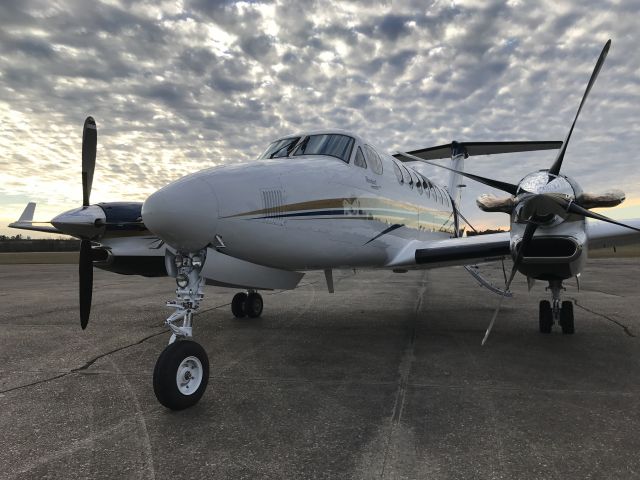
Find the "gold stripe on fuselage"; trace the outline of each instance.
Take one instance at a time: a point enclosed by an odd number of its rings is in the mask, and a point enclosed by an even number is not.
[[[445,231],[453,233],[452,212],[444,209],[438,210],[425,206],[383,198],[361,197],[350,197],[315,200],[282,205],[226,216],[221,218],[257,217],[284,218],[295,220],[310,220],[309,216],[316,213],[320,216],[323,210],[343,210],[345,215],[339,216],[334,214],[322,216],[323,219],[358,219],[379,221],[386,224],[399,223],[399,219],[409,228],[431,231]]]

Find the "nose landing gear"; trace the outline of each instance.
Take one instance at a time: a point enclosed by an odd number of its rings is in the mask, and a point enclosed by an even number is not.
[[[194,405],[199,401],[207,387],[209,374],[209,359],[202,346],[192,340],[192,320],[204,296],[203,292],[204,278],[200,275],[205,260],[206,250],[195,254],[177,255],[171,260],[176,266],[176,300],[166,302],[168,306],[174,308],[175,312],[168,317],[165,323],[172,332],[169,344],[160,355],[154,368],[153,379],[154,392],[159,402],[164,406],[173,410],[181,410]],[[175,324],[182,319],[182,326]]]
[[[248,293],[241,292],[236,294],[233,298],[231,305],[232,314],[237,318],[242,318],[246,316],[250,318],[256,318],[260,316],[263,310],[263,300],[261,295],[256,291],[250,289]]]
[[[552,293],[552,301],[542,300],[539,306],[539,327],[540,333],[548,334],[551,333],[553,324],[557,322],[560,326],[563,334],[573,334],[575,330],[574,324],[573,305],[571,301],[561,301],[560,297],[560,293],[563,288],[561,281],[549,281],[549,288]]]

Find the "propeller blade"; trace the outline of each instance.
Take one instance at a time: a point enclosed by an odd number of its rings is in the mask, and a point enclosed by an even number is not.
[[[574,120],[562,146],[552,166],[549,170],[550,174],[558,175],[561,168],[564,157],[568,144],[570,138],[581,110],[590,91],[595,82],[607,55],[611,44],[610,38],[606,43],[600,55],[583,96]]]
[[[80,321],[82,329],[86,329],[89,319],[91,307],[93,282],[93,264],[91,248],[91,242],[88,240],[82,240],[80,245],[79,266],[79,290],[80,312]]]
[[[517,253],[510,276],[505,285],[504,291],[505,295],[502,295],[483,338],[481,344],[483,347],[487,340],[493,327],[507,292],[508,292],[511,284],[517,272],[525,251],[532,239],[534,234],[538,227],[538,224],[531,222],[526,226],[522,241],[519,243]]]
[[[97,129],[96,124],[93,118],[89,116],[85,120],[83,129],[82,152],[82,177],[83,199],[83,206],[87,206],[90,205],[90,196],[94,172],[96,156],[97,134]]]
[[[407,158],[425,163],[451,171],[496,189],[504,191],[513,195],[517,195],[518,186],[513,184],[483,177],[466,172],[462,172],[428,160],[423,159],[405,152],[399,152],[395,155],[400,155]]]
[[[575,203],[570,203],[567,208],[568,212],[586,217],[595,219],[614,224],[623,227],[628,228],[640,232],[640,229],[620,222],[600,214],[590,211],[579,205]]]

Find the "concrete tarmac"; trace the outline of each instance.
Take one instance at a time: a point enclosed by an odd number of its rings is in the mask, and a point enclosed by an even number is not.
[[[96,270],[92,317],[86,332],[79,327],[75,265],[0,265],[0,432],[0,479],[139,478],[176,479],[233,478],[530,479],[640,478],[640,259],[592,260],[577,292],[575,281],[568,282],[565,298],[575,301],[576,333],[572,336],[538,334],[538,300],[549,297],[539,282],[530,294],[521,275],[514,283],[514,298],[506,300],[488,344],[479,345],[499,297],[482,288],[461,268],[395,274],[384,271],[336,272],[336,294],[327,293],[323,274],[307,274],[296,291],[264,292],[265,310],[260,320],[234,319],[228,306],[234,291],[207,286],[203,312],[195,319],[195,338],[207,350],[211,365],[209,386],[199,405],[181,412],[170,412],[156,402],[151,381],[154,363],[170,337],[161,324],[170,312],[163,303],[173,295],[174,280],[121,276]],[[499,283],[503,271],[493,266],[485,271]]]

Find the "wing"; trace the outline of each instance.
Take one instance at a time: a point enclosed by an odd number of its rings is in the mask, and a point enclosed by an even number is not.
[[[509,232],[498,233],[461,238],[456,238],[434,241],[412,241],[386,266],[391,267],[404,267],[435,268],[458,265],[468,265],[480,262],[497,260],[510,256],[510,237]]]
[[[62,234],[64,233],[54,227],[48,222],[33,222],[33,218],[35,210],[36,204],[35,202],[29,202],[18,220],[8,225],[11,228],[33,231]]]
[[[640,233],[630,229],[609,223],[587,220],[587,229],[588,245],[590,250],[600,249],[633,244],[640,244]],[[624,220],[624,223],[633,227],[640,228],[640,219]]]

